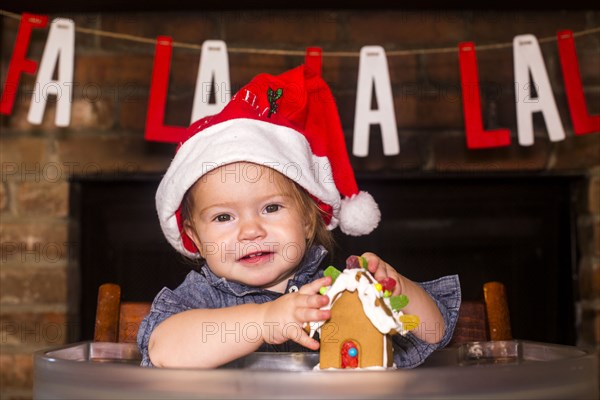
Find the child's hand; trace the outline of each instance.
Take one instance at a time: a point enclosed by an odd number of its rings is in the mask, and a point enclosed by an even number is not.
[[[396,270],[374,253],[367,252],[367,253],[362,254],[362,257],[366,259],[368,264],[368,269],[378,282],[381,282],[385,279],[393,279],[396,283],[392,291],[392,295],[396,296],[402,293],[402,277]]]
[[[297,292],[285,294],[275,301],[264,304],[265,308],[263,334],[264,342],[271,344],[279,344],[288,340],[292,340],[312,350],[318,350],[319,342],[309,336],[303,328],[304,323],[308,322],[328,320],[331,316],[331,310],[320,310],[320,308],[328,304],[329,300],[327,296],[319,294],[319,289],[323,286],[331,285],[331,277],[323,277],[304,286]]]

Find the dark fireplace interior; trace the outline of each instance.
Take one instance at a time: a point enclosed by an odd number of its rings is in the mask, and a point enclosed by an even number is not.
[[[359,187],[372,193],[381,208],[383,219],[376,231],[367,237],[347,237],[336,231],[337,248],[332,263],[342,268],[347,255],[374,251],[406,276],[417,281],[433,279],[448,274],[459,274],[463,298],[473,300],[483,298],[482,284],[496,279],[506,284],[513,336],[518,339],[575,345],[575,303],[578,295],[575,280],[577,260],[576,239],[576,209],[571,198],[582,177],[571,175],[495,174],[429,175],[421,173],[393,175],[358,173]],[[71,212],[77,221],[74,232],[80,244],[76,262],[79,271],[76,284],[79,298],[80,340],[92,340],[97,290],[102,283],[111,282],[121,284],[123,301],[150,301],[163,286],[175,288],[193,266],[176,253],[162,236],[155,211],[154,196],[160,175],[133,175],[110,179],[79,178],[73,181],[71,187]]]

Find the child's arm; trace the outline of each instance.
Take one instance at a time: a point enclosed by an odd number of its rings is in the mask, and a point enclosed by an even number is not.
[[[367,261],[369,270],[374,276],[376,280],[380,281],[387,277],[393,278],[398,283],[394,289],[392,295],[404,294],[408,297],[409,303],[402,311],[407,314],[412,314],[418,316],[420,320],[420,327],[411,331],[418,338],[428,343],[437,343],[444,337],[445,325],[442,315],[435,302],[427,292],[422,287],[400,274],[392,267],[376,255],[372,253],[365,253],[362,255]]]
[[[248,304],[216,309],[193,309],[173,315],[159,324],[151,334],[148,348],[150,359],[155,366],[168,367],[199,367],[210,368],[219,366],[255,351],[264,343],[278,344],[291,340],[316,351],[320,344],[302,329],[304,322],[327,320],[330,316],[330,311],[318,309],[328,303],[326,296],[318,295],[320,287],[331,284],[331,278],[325,277],[304,286],[298,292],[286,294],[274,301],[262,304]]]

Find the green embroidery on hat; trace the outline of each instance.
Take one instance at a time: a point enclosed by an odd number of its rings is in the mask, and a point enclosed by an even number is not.
[[[276,91],[272,90],[274,89],[268,88],[267,95],[269,103],[270,104],[268,117],[277,112],[278,106],[275,102],[281,97],[283,93],[283,89],[279,87]]]

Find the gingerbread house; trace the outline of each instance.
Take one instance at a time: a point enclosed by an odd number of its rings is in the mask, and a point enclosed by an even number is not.
[[[327,294],[330,300],[329,304],[323,309],[331,309],[331,319],[311,325],[312,334],[319,330],[320,340],[320,369],[365,368],[394,368],[391,334],[405,334],[418,323],[415,316],[405,315],[401,310],[408,302],[407,296],[390,296],[393,285],[389,288],[389,282],[380,283],[364,268],[348,268],[341,272],[330,266],[326,271],[326,275],[331,275],[334,280],[331,286],[322,289],[322,294]]]

